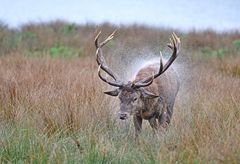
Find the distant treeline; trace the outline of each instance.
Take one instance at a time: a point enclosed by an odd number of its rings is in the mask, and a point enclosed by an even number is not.
[[[236,54],[236,50],[240,50],[240,31],[233,31],[220,33],[212,30],[198,31],[193,30],[188,32],[184,32],[172,29],[150,27],[134,24],[136,25],[123,26],[116,26],[108,23],[100,24],[101,25],[91,24],[79,25],[62,21],[56,21],[54,22],[36,24],[32,23],[27,24],[18,29],[11,29],[5,23],[0,23],[0,56],[4,55],[13,54],[16,52],[23,55],[30,55],[73,56],[87,56],[95,53],[95,50],[93,42],[94,38],[98,31],[102,30],[103,36],[111,33],[114,29],[118,29],[117,36],[116,37],[110,46],[122,45],[131,48],[147,47],[153,49],[153,51],[157,51],[160,45],[165,44],[172,32],[176,32],[182,39],[182,48],[190,50],[201,50],[202,53],[209,53],[213,55],[224,55],[227,50],[231,54]]]

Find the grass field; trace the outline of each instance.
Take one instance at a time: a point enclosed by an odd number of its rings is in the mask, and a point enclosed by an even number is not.
[[[112,32],[116,27],[108,24],[79,26],[58,21],[47,24],[32,24],[26,25],[20,30],[13,30],[1,23],[0,28],[0,163],[240,163],[240,32],[218,33],[210,30],[198,32],[196,31],[184,32],[168,29],[160,29],[135,25],[118,27],[118,32],[115,38],[104,50],[109,65],[124,78],[135,69],[140,61],[146,61],[157,56],[160,49],[167,57],[171,54],[166,47],[170,34],[174,31],[180,36],[182,45],[180,54],[174,65],[180,77],[181,87],[176,100],[172,122],[167,130],[154,135],[150,126],[145,122],[144,127],[138,142],[134,141],[134,128],[131,121],[119,121],[115,114],[118,109],[118,99],[103,95],[103,91],[109,88],[97,77],[97,65],[95,59],[95,48],[93,43],[94,37],[101,28],[104,36]]]

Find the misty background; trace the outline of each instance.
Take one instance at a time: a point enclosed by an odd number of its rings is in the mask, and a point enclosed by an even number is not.
[[[194,0],[191,1],[187,0],[147,0],[139,1],[135,0],[127,1],[128,0],[114,1],[106,0],[102,1],[92,0],[44,0],[39,1],[33,0],[24,0],[18,1],[0,0],[1,3],[0,8],[0,20],[4,23],[13,28],[17,28],[27,23],[39,23],[57,20],[62,20],[79,24],[93,23],[97,24],[107,22],[118,25],[139,24],[150,26],[170,28],[175,28],[181,30],[190,30],[197,29],[195,30],[213,29],[219,31],[240,30],[240,20],[239,16],[240,4],[240,0],[200,0],[202,1]]]

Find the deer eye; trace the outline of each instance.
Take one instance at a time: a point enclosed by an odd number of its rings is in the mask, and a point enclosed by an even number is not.
[[[136,96],[133,100],[134,103],[137,99],[137,98]]]

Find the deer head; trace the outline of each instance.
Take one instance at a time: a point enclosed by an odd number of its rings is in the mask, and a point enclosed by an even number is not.
[[[99,67],[98,68],[98,75],[101,80],[107,83],[112,86],[117,87],[116,89],[112,91],[108,91],[104,92],[106,94],[112,96],[118,96],[118,97],[120,101],[120,105],[119,118],[123,120],[127,118],[132,114],[135,113],[144,108],[144,100],[147,99],[151,99],[156,98],[160,95],[155,95],[155,94],[148,91],[145,88],[153,83],[154,79],[158,77],[166,71],[176,58],[178,54],[180,47],[180,39],[175,35],[177,34],[173,33],[171,38],[170,39],[170,43],[167,45],[173,52],[170,58],[166,63],[167,64],[163,65],[162,56],[161,50],[160,53],[160,64],[159,69],[157,73],[153,73],[148,77],[136,82],[134,81],[130,81],[126,83],[125,83],[120,79],[118,77],[107,65],[103,56],[102,49],[102,47],[108,43],[113,38],[116,31],[116,29],[112,34],[107,37],[103,42],[99,43],[99,39],[101,32],[99,32],[95,39],[96,53],[96,60]],[[111,80],[110,80],[106,78],[101,75],[101,70],[103,71],[111,77]]]

